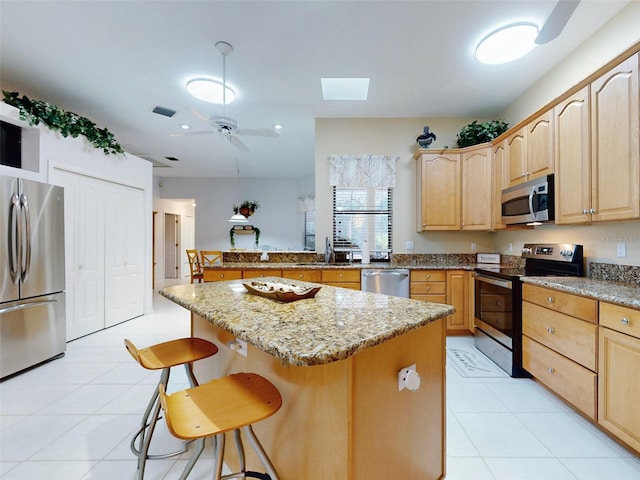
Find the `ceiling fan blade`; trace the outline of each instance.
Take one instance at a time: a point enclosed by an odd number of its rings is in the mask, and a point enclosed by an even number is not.
[[[213,130],[209,130],[207,131],[202,131],[186,132],[170,133],[169,135],[173,137],[179,137],[197,135],[214,133],[214,131]]]
[[[187,109],[195,116],[207,122],[210,122],[211,120],[211,119],[198,111],[194,109],[190,108]]]
[[[249,148],[237,137],[233,135],[231,135],[227,138],[229,138],[229,142],[234,145],[237,149],[243,152],[248,152]]]
[[[275,131],[271,129],[239,129],[235,132],[240,135],[257,136],[274,138],[278,138],[279,134]]]
[[[559,0],[546,21],[535,40],[536,45],[540,45],[545,44],[554,39],[560,34],[569,20],[580,1],[581,0]]]

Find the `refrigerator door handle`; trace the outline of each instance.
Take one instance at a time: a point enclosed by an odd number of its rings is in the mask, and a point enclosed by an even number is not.
[[[57,303],[57,300],[44,300],[42,301],[34,301],[27,303],[23,303],[15,305],[9,306],[11,307],[0,308],[0,314],[2,314],[19,310],[36,307],[40,307],[47,304],[52,304]]]
[[[20,241],[21,236],[21,223],[18,217],[18,212],[20,208],[19,197],[17,193],[13,193],[11,197],[11,203],[9,213],[8,238],[9,267],[11,279],[16,286],[20,279],[21,269],[22,245]]]
[[[23,215],[25,230],[24,247],[25,245],[25,255],[24,264],[21,263],[22,268],[21,277],[22,282],[26,281],[30,272],[31,258],[31,227],[29,203],[26,195],[22,194],[20,198],[21,210]]]

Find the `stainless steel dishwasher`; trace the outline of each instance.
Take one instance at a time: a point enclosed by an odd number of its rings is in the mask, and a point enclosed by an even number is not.
[[[409,298],[410,286],[409,269],[363,269],[361,272],[361,290],[363,291],[383,294],[401,297],[405,298]]]

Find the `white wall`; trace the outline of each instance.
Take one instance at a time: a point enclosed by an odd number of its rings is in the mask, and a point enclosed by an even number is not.
[[[413,156],[418,147],[416,139],[422,132],[424,126],[428,125],[437,138],[430,148],[456,147],[456,135],[462,127],[474,120],[463,118],[442,118],[438,119],[416,118],[394,119],[316,119],[316,176],[315,180],[317,220],[316,231],[316,244],[319,252],[324,252],[324,238],[332,235],[332,190],[329,184],[329,172],[328,157],[332,154],[371,154],[398,155],[396,187],[394,191],[393,253],[471,253],[471,242],[477,243],[477,251],[484,252],[493,251],[493,240],[491,234],[482,232],[416,232],[416,161]],[[406,250],[405,241],[414,241],[415,250]]]
[[[241,204],[245,200],[259,202],[260,207],[249,219],[249,223],[261,229],[260,245],[268,245],[283,250],[303,244],[304,226],[304,214],[298,210],[298,197],[314,194],[313,177],[293,178],[178,178],[164,177],[155,182],[158,198],[171,199],[195,199],[197,205],[195,209],[195,245],[197,249],[227,250],[231,247],[229,239],[229,231],[232,225],[228,220],[233,213],[232,206]],[[235,235],[236,248],[254,249],[254,235]]]

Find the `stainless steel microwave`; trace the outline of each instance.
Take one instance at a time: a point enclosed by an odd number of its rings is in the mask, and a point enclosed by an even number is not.
[[[554,206],[554,176],[551,174],[502,190],[501,201],[502,223],[507,225],[512,224],[522,224],[542,222],[553,222],[555,213]]]

